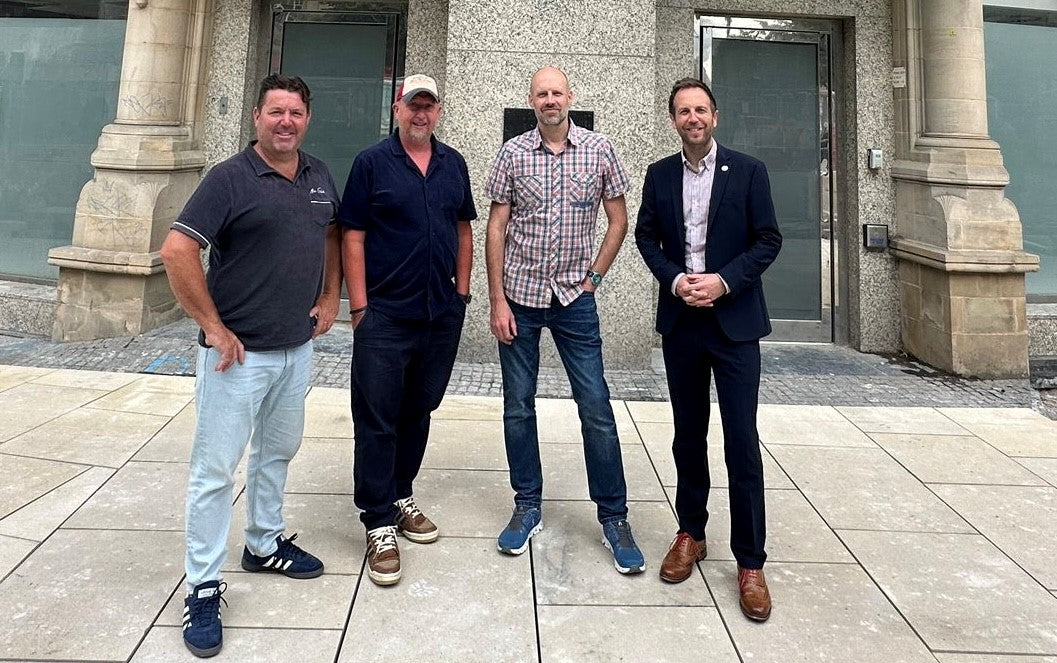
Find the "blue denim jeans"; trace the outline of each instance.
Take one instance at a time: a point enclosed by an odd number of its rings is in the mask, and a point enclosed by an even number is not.
[[[512,488],[515,492],[515,504],[541,507],[543,482],[538,439],[535,399],[539,369],[539,349],[541,329],[549,328],[568,376],[580,418],[590,498],[596,503],[598,519],[603,523],[627,517],[626,488],[619,442],[608,387],[603,374],[602,345],[594,294],[585,292],[568,306],[562,306],[555,297],[549,308],[530,308],[508,300],[517,328],[517,334],[511,345],[498,344],[503,378],[504,402],[504,434]]]
[[[227,553],[226,544],[231,522],[234,474],[248,441],[250,445],[246,489],[247,523],[245,533],[246,544],[252,553],[265,557],[276,550],[275,538],[286,530],[282,515],[283,495],[289,463],[300,446],[303,432],[305,398],[311,374],[312,345],[311,340],[298,347],[282,351],[246,352],[244,364],[236,363],[225,372],[214,371],[220,356],[216,349],[200,347],[198,352],[195,396],[197,421],[191,457],[186,512],[186,583],[189,588],[221,577],[221,568]]]

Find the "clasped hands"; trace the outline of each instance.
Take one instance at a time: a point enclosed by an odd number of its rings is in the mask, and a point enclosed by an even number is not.
[[[680,278],[676,285],[676,295],[682,299],[688,306],[697,307],[712,307],[714,301],[726,293],[726,289],[720,277],[714,273],[707,273],[703,274],[687,274]]]

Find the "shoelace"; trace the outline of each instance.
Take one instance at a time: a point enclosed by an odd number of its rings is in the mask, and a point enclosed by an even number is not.
[[[745,586],[749,584],[756,586],[761,585],[760,579],[761,575],[761,570],[755,569],[739,569],[739,579],[738,577],[739,590],[744,590]]]
[[[406,514],[409,519],[414,519],[419,516],[423,515],[421,511],[415,503],[413,496],[396,501],[398,506]]]
[[[394,550],[397,548],[396,541],[396,526],[387,526],[368,531],[369,545],[374,548],[375,554],[380,554],[389,550]]]
[[[293,542],[299,534],[295,534],[288,538],[281,538],[279,543],[275,555],[282,560],[289,560],[298,561],[304,558],[307,553]]]
[[[614,528],[617,534],[618,541],[618,545],[626,548],[635,547],[635,543],[628,522],[623,520],[614,523]]]
[[[226,582],[222,581],[217,588],[216,592],[211,597],[200,598],[194,597],[189,606],[189,615],[190,623],[196,626],[205,626],[214,623],[220,619],[220,614],[219,605],[221,601],[227,607],[227,602],[222,595],[226,590],[227,586]]]

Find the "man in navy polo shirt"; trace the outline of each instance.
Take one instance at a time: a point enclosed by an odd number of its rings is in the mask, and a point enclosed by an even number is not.
[[[338,217],[344,229],[343,248],[346,281],[355,332],[351,372],[352,412],[355,436],[354,497],[367,533],[367,563],[370,580],[383,586],[398,582],[401,572],[396,533],[420,544],[436,541],[439,528],[414,504],[413,487],[427,444],[431,412],[439,406],[451,375],[469,298],[472,246],[471,222],[476,216],[466,163],[461,154],[432,136],[442,111],[436,81],[426,75],[407,76],[392,108],[399,128],[388,138],[358,154],[350,172]]]
[[[186,519],[186,586],[183,635],[186,646],[198,657],[214,656],[221,648],[220,598],[227,584],[220,581],[232,511],[234,473],[249,440],[251,449],[246,478],[247,523],[241,565],[247,571],[277,572],[292,578],[313,578],[323,573],[322,562],[296,545],[285,533],[282,506],[288,464],[300,446],[312,359],[312,338],[329,330],[337,315],[341,281],[339,228],[334,222],[338,202],[333,181],[324,163],[300,150],[310,118],[310,91],[301,78],[273,75],[263,80],[253,115],[257,138],[244,151],[211,169],[172,226],[161,251],[173,292],[187,313],[201,326],[196,377],[196,428],[191,456]],[[201,266],[200,249],[210,249],[208,280]]]

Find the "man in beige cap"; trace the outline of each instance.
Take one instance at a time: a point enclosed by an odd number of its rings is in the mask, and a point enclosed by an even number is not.
[[[414,502],[412,486],[425,452],[431,412],[439,406],[451,374],[467,308],[472,258],[471,221],[477,217],[463,155],[433,137],[442,109],[435,79],[422,75],[406,76],[393,107],[398,129],[390,137],[358,154],[349,175],[338,217],[344,227],[343,242],[344,269],[355,332],[351,373],[352,409],[355,436],[354,497],[367,533],[368,576],[379,585],[395,584],[402,575],[396,533],[420,544],[437,540],[438,529]]]

